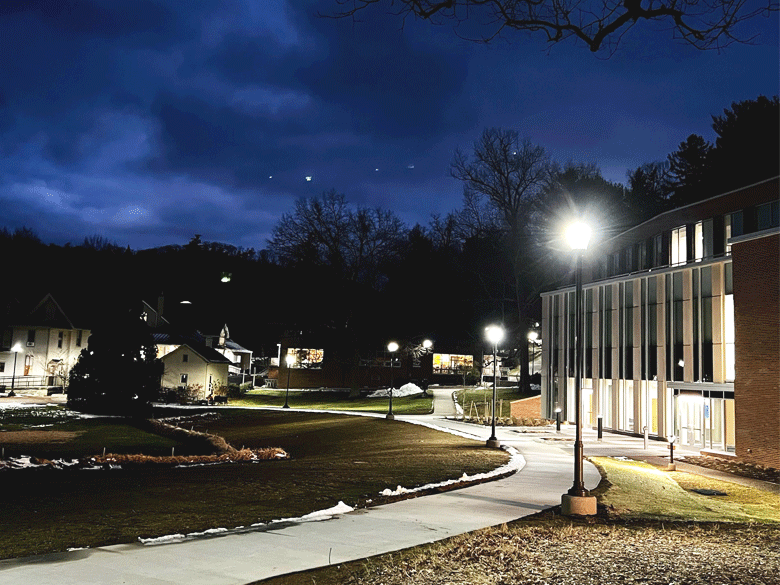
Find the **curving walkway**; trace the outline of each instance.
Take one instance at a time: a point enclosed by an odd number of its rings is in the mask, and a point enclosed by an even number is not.
[[[521,471],[507,478],[445,493],[421,497],[337,516],[318,522],[279,523],[262,530],[153,546],[137,544],[119,545],[18,559],[0,561],[0,581],[5,585],[70,585],[151,584],[228,585],[248,583],[268,577],[390,552],[513,520],[559,504],[561,496],[572,484],[572,449],[568,440],[555,440],[555,432],[520,432],[499,427],[496,434],[502,443],[515,447],[527,462]],[[450,390],[432,388],[434,395],[434,414],[416,417],[402,415],[399,420],[423,422],[469,434],[483,441],[489,434],[489,429],[442,418],[454,413]],[[585,487],[594,489],[601,477],[592,465],[585,464]]]

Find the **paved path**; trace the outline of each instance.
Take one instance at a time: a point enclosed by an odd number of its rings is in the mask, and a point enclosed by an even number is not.
[[[278,575],[393,551],[510,521],[559,504],[561,495],[572,485],[572,429],[565,428],[561,435],[549,430],[504,428],[499,427],[496,434],[503,444],[515,447],[527,461],[521,471],[507,478],[441,494],[432,495],[336,516],[325,521],[276,524],[267,529],[155,546],[136,544],[118,545],[0,562],[0,581],[3,585],[178,584],[236,585]],[[483,440],[489,436],[490,429],[443,418],[439,413],[452,411],[451,390],[434,389],[436,414],[419,417],[401,416],[399,420],[418,420],[470,434]],[[641,440],[612,436],[597,449],[622,454],[641,447]],[[586,488],[593,489],[601,479],[592,464],[586,463],[584,471]],[[646,453],[655,456],[664,455],[665,444],[659,443]],[[586,456],[596,450],[586,437]]]

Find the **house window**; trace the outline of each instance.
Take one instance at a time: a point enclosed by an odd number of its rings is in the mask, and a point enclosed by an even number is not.
[[[58,333],[58,337],[57,344],[58,349],[62,349],[63,345],[64,336],[64,332],[63,331],[59,331]]]
[[[82,336],[83,332],[82,330],[78,330],[76,340],[76,345],[77,347],[81,347],[82,343]]]
[[[180,384],[184,385],[186,386],[188,382],[188,374],[185,373],[180,375]]]
[[[8,328],[2,330],[2,335],[0,335],[0,351],[9,351],[11,347],[12,337],[12,329]]]
[[[5,370],[5,362],[0,362],[0,373],[4,372]]]
[[[671,231],[670,262],[672,265],[676,265],[685,263],[687,259],[686,238],[686,226],[682,226]]]
[[[33,364],[33,356],[31,355],[26,355],[25,357],[24,370],[24,376],[29,376],[31,373],[32,368]]]
[[[182,362],[188,362],[188,354],[183,354],[182,357]]]
[[[654,237],[653,244],[653,266],[655,267],[662,266],[666,263],[663,257],[663,234],[659,234]]]
[[[27,342],[27,347],[31,347],[35,345],[35,329],[30,329],[29,331],[28,329]]]

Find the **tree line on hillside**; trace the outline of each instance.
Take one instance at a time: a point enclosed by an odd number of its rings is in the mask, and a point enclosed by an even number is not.
[[[594,219],[603,238],[614,235],[662,211],[778,175],[778,97],[736,103],[713,119],[714,145],[692,135],[662,162],[650,163],[628,172],[628,187],[605,180],[596,165],[570,162],[560,166],[545,150],[507,129],[486,129],[470,149],[455,152],[450,173],[463,184],[462,206],[445,215],[433,215],[428,225],[408,227],[391,211],[351,205],[346,196],[333,190],[295,203],[293,210],[281,217],[265,250],[244,249],[194,236],[188,244],[133,251],[94,235],[79,245],[45,245],[30,229],[0,230],[0,248],[15,282],[1,292],[6,315],[14,304],[52,291],[74,323],[97,330],[121,309],[138,309],[139,298],[153,304],[162,296],[165,314],[173,324],[217,331],[227,322],[232,337],[259,355],[276,355],[276,344],[288,331],[327,348],[328,356],[349,368],[385,345],[389,338],[410,341],[430,336],[442,350],[481,347],[486,324],[500,322],[507,330],[506,347],[516,348],[512,358],[521,371],[520,388],[528,386],[528,332],[540,315],[539,292],[561,285],[571,276],[571,257],[561,239],[564,222],[584,216]]]

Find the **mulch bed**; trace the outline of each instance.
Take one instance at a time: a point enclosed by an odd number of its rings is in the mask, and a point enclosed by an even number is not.
[[[780,484],[780,470],[771,467],[740,462],[716,457],[702,456],[686,456],[681,460],[687,463],[707,468],[734,474],[744,477]]]

